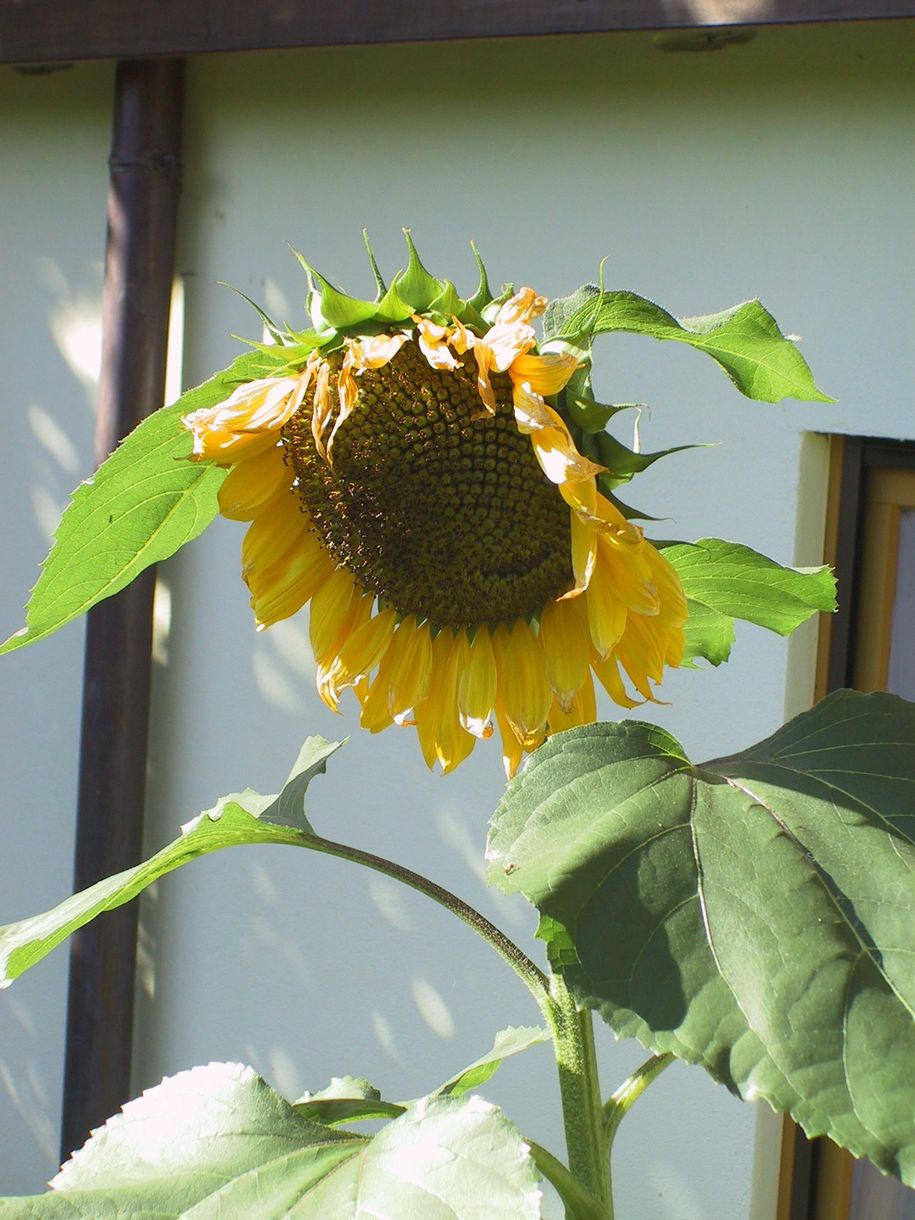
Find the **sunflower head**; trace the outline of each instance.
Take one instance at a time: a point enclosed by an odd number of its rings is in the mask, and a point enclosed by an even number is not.
[[[595,719],[594,676],[623,708],[652,698],[665,669],[682,660],[686,604],[677,575],[612,496],[614,481],[569,405],[570,390],[579,416],[587,386],[587,355],[579,349],[539,350],[534,323],[548,303],[529,288],[492,295],[481,259],[475,295],[461,299],[452,283],[429,275],[407,233],[409,263],[386,287],[369,250],[379,289],[373,302],[344,295],[306,263],[312,329],[283,332],[268,320],[272,375],[242,384],[223,402],[183,418],[194,439],[194,458],[226,468],[218,500],[224,517],[250,522],[242,547],[242,569],[260,630],[310,604],[310,632],[321,697],[336,710],[342,691],[352,687],[361,705],[361,724],[375,733],[395,723],[415,726],[425,760],[450,772],[498,725],[508,774],[550,733]]]

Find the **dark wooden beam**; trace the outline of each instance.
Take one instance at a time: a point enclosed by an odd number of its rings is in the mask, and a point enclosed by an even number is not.
[[[36,64],[85,59],[184,56],[215,52],[513,36],[879,19],[915,16],[915,0],[424,0],[329,0],[307,3],[300,0],[144,0],[6,0],[0,4],[0,63]]]
[[[108,203],[108,224],[103,301],[103,353],[95,442],[95,459],[100,462],[143,417],[162,405],[170,299],[173,275],[181,132],[183,62],[176,60],[119,62],[116,76]],[[141,861],[149,711],[153,571],[148,569],[134,584],[90,610],[87,623],[75,860],[75,890],[80,890]],[[62,1135],[63,1156],[82,1145],[90,1132],[129,1099],[133,1017],[137,904],[132,902],[88,925],[72,937]]]

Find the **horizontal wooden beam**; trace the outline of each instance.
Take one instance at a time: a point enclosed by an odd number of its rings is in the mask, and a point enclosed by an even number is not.
[[[151,0],[8,0],[0,5],[0,63],[27,65],[79,60],[185,56],[216,52],[513,36],[674,29],[915,17],[915,0],[424,0],[423,4],[410,0],[297,0]]]

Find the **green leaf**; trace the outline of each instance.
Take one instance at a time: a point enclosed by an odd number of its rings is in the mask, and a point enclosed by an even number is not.
[[[570,296],[553,302],[545,315],[544,340],[559,338],[586,348],[594,335],[616,331],[627,331],[685,343],[707,353],[721,366],[743,395],[760,401],[777,402],[788,396],[807,401],[834,402],[816,387],[807,364],[793,343],[783,336],[771,314],[755,299],[716,314],[678,320],[655,303],[628,291],[600,292],[592,286],[585,286]]]
[[[365,1079],[346,1076],[333,1079],[327,1088],[314,1093],[307,1093],[292,1105],[296,1113],[325,1125],[333,1126],[360,1121],[397,1117],[406,1111],[406,1105],[382,1101],[380,1092]]]
[[[108,1121],[60,1171],[46,1195],[0,1202],[0,1216],[10,1219],[37,1216],[130,1220],[138,1215],[158,1218],[237,1216],[252,1220],[343,1220],[371,1216],[446,1216],[454,1220],[482,1220],[494,1216],[538,1220],[540,1195],[534,1163],[521,1136],[496,1108],[478,1097],[424,1099],[371,1138],[338,1132],[307,1120],[264,1083],[251,1069],[235,1064],[213,1064],[171,1077],[124,1108],[123,1114]]]
[[[228,368],[143,421],[75,492],[65,511],[27,608],[26,625],[0,646],[0,655],[40,640],[125,587],[147,567],[171,555],[202,532],[217,513],[217,491],[227,472],[208,463],[191,463],[192,435],[179,424],[183,414],[221,402],[242,382],[270,374],[284,357],[281,346],[274,356],[263,351],[243,354]]]
[[[677,571],[689,602],[690,618],[687,623],[688,656],[704,656],[715,666],[727,658],[733,638],[733,628],[724,620],[741,619],[786,636],[815,613],[835,611],[835,579],[829,567],[805,568],[784,567],[745,546],[719,539],[707,538],[692,544],[674,544],[663,548],[663,553]]]
[[[915,1184],[915,805],[915,706],[893,695],[836,693],[756,746],[728,758],[693,767],[676,740],[659,728],[636,722],[585,726],[550,738],[511,785],[493,820],[488,850],[491,882],[506,893],[521,892],[541,911],[549,938],[561,928],[565,960],[571,942],[579,959],[563,972],[581,1001],[596,1008],[617,1033],[698,1064],[747,1100],[762,1098],[793,1116],[810,1135],[822,1134]]]
[[[471,241],[470,245],[478,268],[479,276],[478,286],[473,296],[467,299],[466,303],[476,311],[482,313],[483,309],[492,301],[492,294],[490,290],[486,268],[483,260],[475,243]]]
[[[48,912],[0,928],[0,990],[48,954],[68,936],[104,912],[128,902],[161,876],[200,856],[226,847],[244,844],[277,843],[308,846],[317,840],[304,814],[303,799],[310,780],[325,769],[326,761],[341,745],[312,736],[305,743],[280,794],[265,796],[249,790],[222,797],[216,805],[183,827],[181,836],[142,864],[105,879],[70,898]]]
[[[421,263],[409,230],[404,229],[404,233],[409,253],[408,267],[396,275],[392,283],[392,287],[404,301],[410,305],[413,313],[422,313],[427,311],[432,302],[446,290],[446,284],[432,276]]]
[[[41,1217],[122,1220],[139,1216],[166,1218],[194,1215],[230,1214],[266,1220],[292,1214],[286,1208],[361,1151],[366,1142],[363,1138],[327,1129],[300,1116],[251,1069],[237,1064],[213,1064],[179,1073],[146,1092],[92,1134],[87,1143],[60,1170],[46,1195],[0,1201],[0,1218]],[[297,1211],[298,1216],[318,1213]]]
[[[482,1085],[492,1077],[501,1065],[503,1060],[549,1040],[549,1032],[541,1027],[510,1027],[496,1033],[492,1049],[447,1081],[435,1091],[434,1096],[459,1096]]]
[[[711,608],[687,596],[688,617],[685,627],[685,642],[684,659],[689,660],[700,657],[709,661],[713,666],[717,666],[728,660],[734,639],[734,621],[732,617]]]

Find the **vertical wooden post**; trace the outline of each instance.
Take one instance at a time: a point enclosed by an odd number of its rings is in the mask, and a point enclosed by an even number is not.
[[[103,305],[103,350],[94,456],[99,463],[144,416],[162,405],[179,188],[183,66],[182,60],[121,61],[116,73]],[[121,593],[93,608],[87,619],[74,884],[77,891],[138,862],[141,856],[146,767],[154,574],[150,569]],[[65,1157],[128,1098],[133,1020],[137,909],[132,903],[94,922],[72,937],[61,1154]]]

